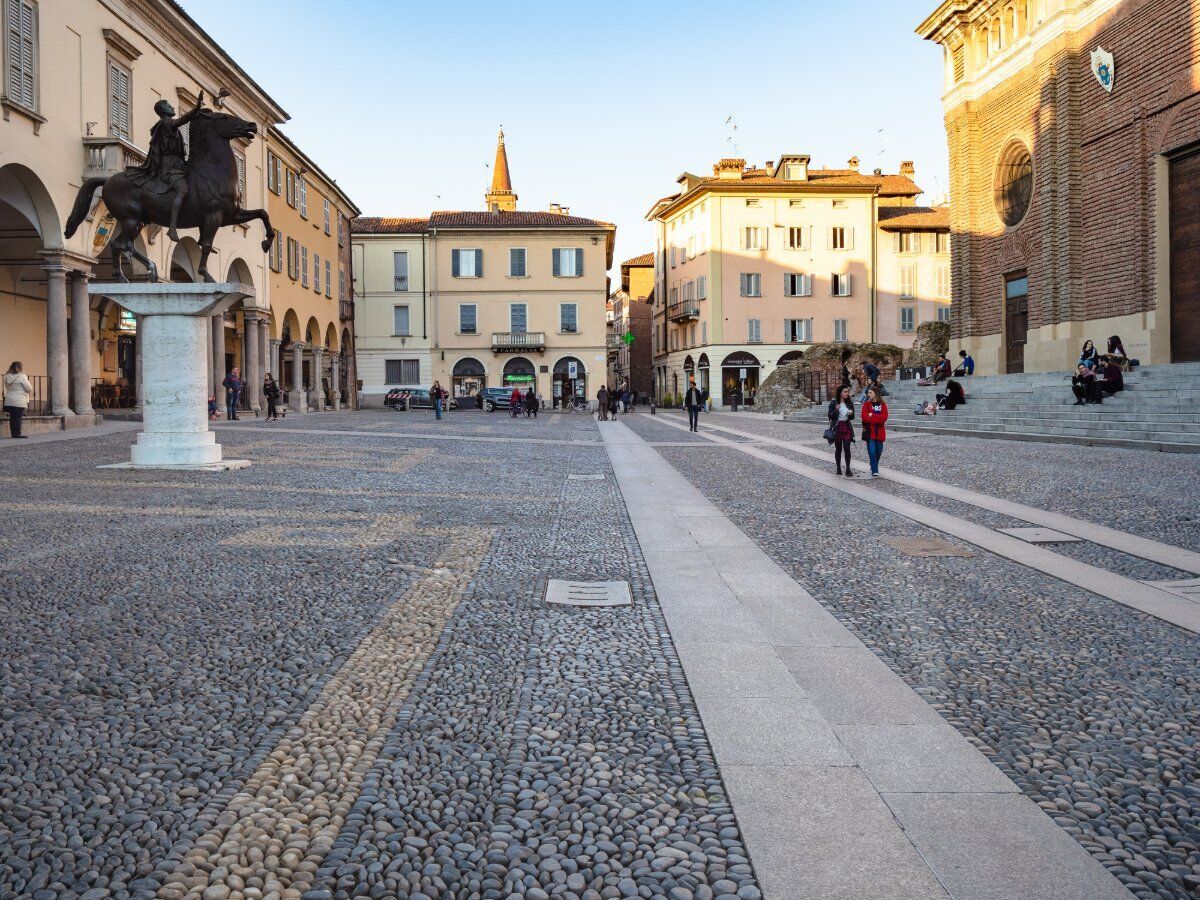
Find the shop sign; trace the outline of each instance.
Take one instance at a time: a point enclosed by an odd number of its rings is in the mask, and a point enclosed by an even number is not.
[[[734,353],[726,357],[722,363],[723,367],[730,368],[736,367],[753,368],[759,368],[759,361],[753,355],[746,353]]]
[[[535,381],[535,377],[531,375],[505,375],[504,379],[506,383],[527,383]]]
[[[568,363],[567,369],[568,379],[575,380],[578,376],[578,364],[572,361]]]
[[[746,379],[747,375],[747,368],[739,368],[739,379]]]

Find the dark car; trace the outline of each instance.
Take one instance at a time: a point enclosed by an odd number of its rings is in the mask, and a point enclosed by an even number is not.
[[[512,388],[496,387],[483,389],[479,394],[482,404],[482,408],[486,411],[490,412],[496,409],[510,409]]]
[[[385,401],[385,405],[391,406],[398,411],[405,408],[404,400],[407,400],[407,406],[411,409],[433,409],[433,403],[429,389],[408,389],[395,392],[397,396],[393,400],[391,391]],[[444,403],[447,410],[458,408],[454,398],[448,398]]]

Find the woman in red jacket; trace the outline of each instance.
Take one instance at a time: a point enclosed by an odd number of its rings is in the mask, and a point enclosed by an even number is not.
[[[862,433],[868,454],[872,478],[879,476],[879,462],[886,438],[885,424],[888,418],[888,411],[878,389],[874,385],[867,390],[867,399],[861,409]]]

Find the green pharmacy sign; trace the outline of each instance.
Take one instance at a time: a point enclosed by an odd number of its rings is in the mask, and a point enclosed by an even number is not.
[[[623,335],[622,339],[627,346],[632,344],[636,338],[632,332],[627,332]]]

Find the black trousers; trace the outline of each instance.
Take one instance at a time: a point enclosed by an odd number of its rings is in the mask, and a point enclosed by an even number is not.
[[[276,399],[272,397],[267,397],[267,418],[277,418]]]
[[[1072,384],[1072,389],[1077,401],[1096,402],[1102,402],[1102,392],[1098,383],[1093,380],[1088,382],[1086,387],[1076,384]]]
[[[17,438],[21,436],[22,432],[22,421],[26,410],[24,407],[8,406],[4,406],[3,409],[8,414],[10,427],[10,434],[12,438]]]
[[[701,407],[693,405],[687,407],[690,428],[694,431],[698,429],[698,414]]]

